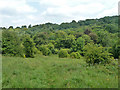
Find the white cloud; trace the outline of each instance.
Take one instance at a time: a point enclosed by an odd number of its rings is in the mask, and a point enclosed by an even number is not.
[[[117,15],[118,13],[118,0],[81,0],[0,0],[0,25],[3,26],[8,26],[12,25],[17,26],[21,25],[38,24],[42,23],[51,22],[56,23],[69,22],[73,20],[77,20],[75,21],[82,20],[92,18],[98,18],[106,16]]]
[[[0,10],[5,9],[10,9],[8,8],[15,10],[19,13],[27,13],[30,12],[28,13],[32,12],[36,12],[37,10],[35,8],[31,7],[30,6],[26,4],[26,0],[0,0]],[[14,11],[13,10],[13,12],[14,12]]]
[[[47,10],[43,12],[43,15],[60,15],[61,14],[65,16],[71,16],[75,15],[73,16],[78,15],[80,16],[82,13],[82,15],[86,15],[90,14],[88,15],[95,13],[97,13],[104,9],[104,5],[97,3],[91,3],[93,4],[83,5],[82,4],[74,7],[66,6],[59,7],[53,8],[54,7],[47,8]],[[99,9],[96,9],[97,8]]]
[[[63,6],[67,4],[66,1],[68,0],[40,0],[40,4],[42,4],[50,6]]]
[[[30,18],[30,14],[37,12],[37,8],[36,10],[35,8],[30,6],[30,5],[27,4],[26,0],[0,0],[0,22],[1,20],[0,25],[3,26],[7,26],[7,27],[11,25],[15,25],[14,26],[18,25],[22,25],[23,23],[26,24],[27,24],[26,19],[29,18]]]
[[[102,13],[98,14],[98,17],[109,16],[117,15],[118,13],[118,7],[114,7],[110,9],[108,9],[103,11]]]

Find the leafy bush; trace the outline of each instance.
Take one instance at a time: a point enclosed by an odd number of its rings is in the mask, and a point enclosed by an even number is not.
[[[85,52],[80,50],[76,51],[81,55],[79,56],[84,56]]]
[[[11,31],[3,31],[2,34],[2,54],[6,55],[15,56],[23,56],[23,46],[21,41],[20,40],[20,36],[17,36],[19,35],[15,32]]]
[[[78,52],[72,52],[70,55],[71,58],[75,58],[80,59],[81,56],[80,55]]]
[[[82,58],[81,57],[80,53],[78,52],[76,52],[77,58],[78,59]]]
[[[63,49],[66,50],[68,53],[69,55],[71,52],[72,51],[68,48]]]
[[[54,48],[54,45],[51,43],[50,43],[46,46],[51,50],[55,49]]]
[[[45,46],[54,54],[56,53],[54,47],[55,46],[51,43],[49,43],[49,44]]]
[[[42,50],[43,55],[47,56],[50,55],[51,55],[51,51],[47,48],[45,48],[43,52]]]
[[[42,54],[46,56],[51,55],[51,53],[50,49],[45,46],[46,45],[41,45],[39,48],[39,49],[42,53]]]
[[[57,49],[53,49],[52,53],[54,54],[58,54],[59,50]]]
[[[82,50],[85,44],[85,40],[81,37],[80,37],[78,38],[77,38],[76,42],[75,42],[73,46],[72,44],[71,51],[74,52],[75,52],[79,50]]]
[[[92,38],[90,39],[94,41],[95,44],[98,40],[98,38],[97,34],[93,33],[91,33],[88,35]]]
[[[119,58],[120,54],[120,40],[118,40],[118,42],[113,45],[112,49],[111,53],[112,52],[114,58]]]
[[[91,37],[88,35],[84,34],[83,36],[82,34],[82,37],[85,41],[85,45],[88,43],[92,42]]]
[[[88,34],[87,35],[91,33],[92,31],[90,29],[86,29],[84,32],[84,34]]]
[[[58,50],[54,48],[54,45],[52,43],[49,43],[48,45],[41,45],[41,46],[39,46],[38,48],[40,51],[44,52],[45,48],[47,48],[50,49],[48,50],[50,52],[50,55],[52,53],[52,54],[57,54],[58,53]],[[50,50],[50,51],[49,50]]]
[[[43,32],[40,32],[36,34],[35,35],[33,38],[34,42],[36,45],[35,44],[36,47],[43,44],[47,44],[48,43],[47,40],[48,36],[47,33]]]
[[[29,35],[26,35],[22,38],[24,38],[23,41],[24,48],[25,56],[26,57],[32,57],[33,58],[35,53],[36,47],[35,49],[35,45],[32,39],[32,37],[31,39]]]
[[[90,64],[97,64],[102,63],[103,64],[110,63],[110,55],[112,55],[105,50],[104,49],[101,45],[101,47],[98,47],[98,46],[91,43],[92,44],[87,44],[84,48],[85,55],[86,59],[86,62]]]
[[[73,51],[70,55],[71,58],[77,58],[77,54],[74,52]]]
[[[64,58],[69,56],[68,51],[65,49],[61,49],[58,54],[59,56],[59,58]]]
[[[39,54],[42,55],[42,52],[36,48],[35,49],[35,54]]]
[[[75,44],[75,36],[74,35],[70,35],[65,38],[57,38],[56,40],[55,47],[60,49],[61,48],[68,48],[73,47],[71,46]]]

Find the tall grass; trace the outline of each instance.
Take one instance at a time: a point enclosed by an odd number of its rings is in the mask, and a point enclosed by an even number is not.
[[[115,61],[114,65],[110,64],[105,66],[102,65],[88,66],[85,61],[84,58],[80,59],[59,58],[57,57],[59,56],[45,56],[39,55],[35,57],[37,58],[27,58],[13,57],[9,57],[3,56],[3,60],[2,58],[3,64],[3,79],[2,84],[3,88],[117,88],[118,86],[118,72],[117,61]]]

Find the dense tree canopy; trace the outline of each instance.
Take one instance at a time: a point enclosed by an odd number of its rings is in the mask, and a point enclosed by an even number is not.
[[[33,25],[29,25],[28,28],[25,24],[21,27],[12,28],[14,27],[12,26],[11,26],[8,28],[0,28],[3,30],[2,35],[2,53],[3,55],[22,56],[29,57],[33,57],[35,56],[34,54],[39,51],[40,52],[44,55],[58,54],[60,58],[61,57],[66,57],[79,58],[82,56],[81,55],[86,57],[87,58],[87,62],[92,63],[94,62],[95,63],[105,62],[106,63],[110,57],[119,58],[120,48],[120,46],[118,42],[119,37],[118,36],[119,32],[118,31],[118,16],[114,16],[110,17],[106,17],[98,19],[89,19],[76,22],[75,20],[69,23],[61,23],[60,25],[56,24],[49,23],[37,25],[31,26]],[[107,51],[104,51],[102,50],[106,48],[110,50]],[[100,59],[100,60],[97,59],[101,58]]]

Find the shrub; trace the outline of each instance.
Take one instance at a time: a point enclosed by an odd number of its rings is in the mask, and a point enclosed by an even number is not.
[[[42,51],[43,55],[47,56],[51,55],[51,51],[47,48],[45,48],[43,52]]]
[[[77,58],[77,54],[74,52],[73,51],[70,55],[71,58]]]
[[[85,52],[82,50],[83,51],[80,50],[76,51],[81,55],[79,56],[84,56]]]
[[[86,29],[84,32],[84,34],[88,34],[87,35],[91,33],[92,31],[90,29]]]
[[[48,43],[47,38],[48,40],[48,34],[44,32],[40,32],[36,34],[35,35],[33,38],[34,42],[36,45],[35,44],[36,47],[43,44],[47,44]]]
[[[42,55],[42,52],[36,48],[35,49],[35,54],[39,54]]]
[[[59,54],[59,58],[64,58],[69,56],[68,53],[68,51],[64,49],[62,49],[60,50],[58,56]]]
[[[90,33],[89,36],[91,37],[91,41],[92,40],[96,43],[98,41],[98,37],[97,34],[93,33]]]
[[[71,50],[67,48],[63,49],[66,50],[68,53],[69,55],[71,52]]]
[[[78,59],[82,58],[81,57],[80,53],[78,52],[76,52],[77,58]]]
[[[85,55],[86,61],[87,63],[95,65],[93,64],[99,64],[99,63],[103,64],[110,63],[110,55],[112,55],[105,50],[104,49],[101,45],[101,47],[98,47],[98,46],[91,43],[92,44],[87,44],[84,48]]]
[[[57,38],[56,40],[55,47],[60,49],[61,48],[68,48],[72,47],[73,44],[74,46],[75,40],[75,36],[71,35],[70,35],[65,38]]]
[[[45,46],[46,45],[41,45],[39,48],[39,49],[42,53],[42,54],[46,56],[51,55],[51,53],[50,49]]]
[[[92,42],[91,37],[88,35],[84,34],[82,37],[85,41],[85,45],[88,43]]]
[[[112,52],[114,58],[119,58],[120,54],[120,40],[118,40],[118,42],[113,45],[112,49],[111,53]]]
[[[57,49],[53,49],[52,53],[54,54],[58,54],[59,50]]]
[[[2,54],[6,55],[15,56],[23,56],[23,46],[21,40],[20,42],[20,37],[16,32],[10,31],[3,31],[2,34],[2,43],[1,47],[2,45],[1,51],[2,49]]]
[[[77,52],[72,52],[70,55],[71,58],[75,58],[80,59],[81,55]]]
[[[51,43],[50,43],[47,45],[46,46],[53,54],[57,52],[55,52],[54,45]]]
[[[79,50],[82,50],[85,44],[85,40],[81,37],[79,37],[78,39],[77,37],[76,43],[75,41],[74,45],[72,45],[71,49],[74,53],[75,52]]]
[[[50,50],[54,49],[54,45],[51,43],[50,42],[47,46]]]
[[[24,52],[26,57],[32,57],[33,58],[36,51],[34,50],[36,50],[35,45],[32,39],[32,37],[31,39],[29,35],[26,35],[22,38],[25,38],[23,40]]]

